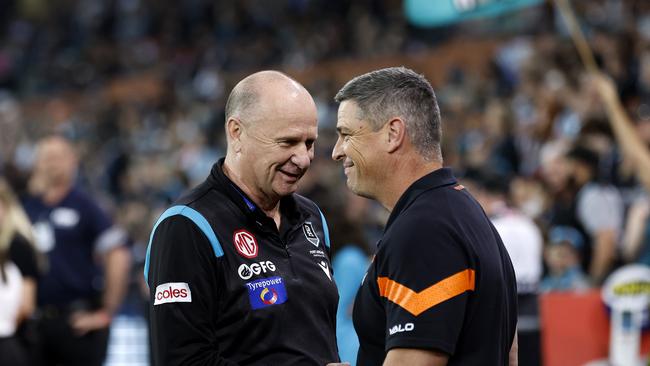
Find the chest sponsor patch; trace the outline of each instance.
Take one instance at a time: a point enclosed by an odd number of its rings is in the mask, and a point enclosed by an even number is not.
[[[243,280],[247,280],[251,278],[255,275],[258,275],[262,273],[267,273],[267,271],[275,272],[276,268],[273,262],[269,261],[263,261],[258,263],[246,264],[241,264],[238,269],[238,274]]]
[[[283,278],[279,277],[272,277],[245,283],[248,290],[249,298],[252,309],[259,309],[284,303],[288,298]]]
[[[303,229],[304,234],[307,240],[315,246],[318,247],[319,243],[319,239],[317,235],[311,222],[305,222],[302,227]]]
[[[239,254],[247,258],[255,258],[258,254],[258,244],[255,238],[252,234],[245,230],[237,230],[233,235],[233,242],[236,249]]]
[[[180,302],[192,302],[191,293],[188,283],[173,282],[171,283],[165,283],[157,286],[154,296],[154,305],[158,305],[167,303]]]

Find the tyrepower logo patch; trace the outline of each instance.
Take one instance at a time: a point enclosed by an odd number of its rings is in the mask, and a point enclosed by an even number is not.
[[[233,235],[233,242],[235,247],[239,254],[247,258],[255,258],[258,254],[258,244],[255,238],[252,234],[245,230],[237,230]]]
[[[188,284],[179,282],[174,282],[170,283],[165,283],[157,286],[154,297],[155,297],[154,305],[176,302],[192,302],[191,296],[191,292]]]
[[[259,309],[284,303],[288,298],[283,280],[281,277],[271,277],[246,283],[249,295],[249,298],[252,309]]]

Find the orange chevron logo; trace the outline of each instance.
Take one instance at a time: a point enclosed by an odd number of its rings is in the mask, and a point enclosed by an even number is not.
[[[467,291],[473,291],[475,288],[475,271],[471,269],[466,269],[448,277],[425,289],[419,292],[416,292],[405,286],[387,277],[378,277],[377,281],[379,288],[379,293],[381,297],[385,297],[390,301],[396,304],[415,316],[439,304],[463,293]]]

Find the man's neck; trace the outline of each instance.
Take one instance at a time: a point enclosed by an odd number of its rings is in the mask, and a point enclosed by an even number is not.
[[[72,186],[68,184],[60,184],[56,185],[53,185],[47,188],[41,197],[42,201],[46,204],[50,206],[55,205],[61,202],[65,196],[69,193],[72,188]]]
[[[413,157],[409,159],[400,159],[401,161],[396,160],[390,169],[385,169],[390,173],[381,184],[381,189],[377,199],[389,212],[392,212],[398,200],[413,183],[428,174],[443,167],[441,162],[436,161],[430,162],[423,161],[420,157]]]
[[[247,184],[243,178],[237,173],[240,170],[232,168],[237,166],[235,162],[230,162],[227,157],[222,166],[223,173],[245,194],[252,200],[255,205],[263,211],[266,215],[274,220],[278,229],[280,226],[280,202],[279,198],[273,198],[266,195],[251,188],[251,185]]]

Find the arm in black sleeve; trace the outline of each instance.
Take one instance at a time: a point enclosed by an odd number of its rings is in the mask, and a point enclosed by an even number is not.
[[[387,328],[386,337],[386,351],[395,348],[408,348],[431,349],[450,355],[454,354],[464,319],[465,311],[470,291],[474,289],[474,270],[470,269],[468,260],[466,255],[449,231],[438,228],[435,236],[423,237],[421,228],[440,224],[430,222],[425,214],[419,217],[402,223],[398,230],[389,240],[399,240],[399,243],[391,243],[386,240],[382,243],[390,249],[377,264],[379,277],[377,281],[385,303]],[[411,294],[404,297],[404,293]]]
[[[148,281],[151,296],[150,315],[151,344],[154,365],[237,365],[221,356],[214,329],[214,317],[217,313],[218,297],[221,292],[217,285],[216,271],[217,259],[208,240],[200,229],[190,220],[182,216],[171,216],[158,225],[151,244],[149,276]]]
[[[35,249],[30,244],[27,240],[17,233],[12,240],[9,250],[9,258],[14,262],[21,272],[24,278],[30,278],[36,281],[39,276],[39,272]]]

